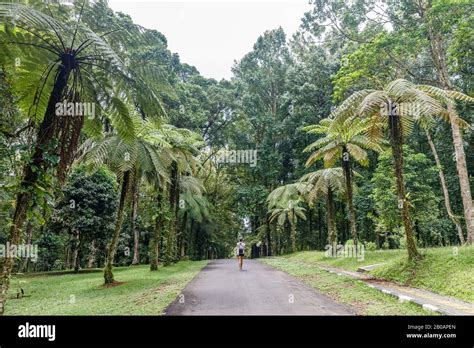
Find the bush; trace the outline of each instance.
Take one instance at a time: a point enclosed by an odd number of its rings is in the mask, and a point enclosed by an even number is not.
[[[54,261],[52,268],[52,270],[64,270],[65,268],[64,262],[62,260],[58,259]]]
[[[61,236],[48,231],[40,236],[36,242],[38,245],[38,250],[37,271],[49,271],[53,270],[55,266],[57,261],[63,258],[63,247],[67,242],[66,236]]]
[[[366,242],[365,245],[365,249],[368,251],[375,251],[376,249],[377,248],[375,243],[373,242]]]
[[[402,249],[406,249],[406,236],[404,235],[400,237],[399,242],[399,248]]]
[[[354,243],[353,239],[349,239],[345,242],[345,246],[353,246],[354,244]]]

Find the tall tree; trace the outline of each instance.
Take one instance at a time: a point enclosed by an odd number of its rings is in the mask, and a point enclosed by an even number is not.
[[[98,35],[81,23],[83,12],[88,4],[83,0],[76,18],[65,6],[56,7],[61,20],[25,5],[17,3],[0,3],[0,16],[7,25],[5,30],[1,32],[1,43],[8,56],[12,56],[11,44],[24,47],[22,55],[45,55],[47,63],[31,94],[31,88],[27,89],[29,97],[24,99],[25,114],[29,115],[33,110],[33,116],[40,120],[31,158],[24,168],[22,181],[18,190],[9,239],[12,244],[18,244],[31,199],[36,195],[35,187],[43,185],[44,177],[50,169],[57,169],[57,176],[62,183],[65,179],[67,171],[72,163],[85,117],[74,112],[70,117],[62,117],[57,111],[57,104],[77,103],[87,100],[96,105],[98,114],[102,104],[97,101],[98,96],[111,92],[99,86],[93,76],[95,70],[106,70],[111,78],[115,78],[128,88],[139,90],[146,95],[151,94],[142,88],[145,86],[138,75],[133,75],[103,37]],[[0,294],[0,314],[3,314],[14,259],[8,258],[3,265]],[[31,78],[25,74],[18,87],[25,86]]]
[[[363,165],[368,165],[368,159],[367,150],[371,150],[379,152],[382,150],[380,139],[371,139],[365,134],[368,127],[368,120],[354,119],[349,118],[344,120],[333,120],[327,119],[321,120],[319,124],[304,127],[303,129],[310,134],[321,134],[326,135],[307,146],[304,152],[309,152],[315,150],[310,156],[305,164],[308,168],[315,163],[318,159],[323,159],[326,167],[333,167],[337,160],[341,160],[345,178],[347,199],[349,214],[350,230],[355,245],[357,245],[356,211],[353,202],[354,181],[352,175],[352,159]]]
[[[291,251],[296,252],[297,248],[296,244],[297,238],[297,224],[298,218],[306,221],[305,208],[301,207],[300,205],[302,201],[286,200],[288,201],[279,202],[274,208],[270,210],[270,216],[269,221],[272,222],[277,221],[279,226],[284,226],[285,222],[289,221],[290,227]]]
[[[114,233],[108,247],[106,263],[104,270],[104,279],[106,285],[115,282],[112,270],[122,225],[125,206],[133,181],[139,182],[144,177],[149,183],[164,182],[168,177],[167,167],[171,161],[170,152],[166,150],[172,146],[164,138],[162,132],[154,122],[144,122],[135,114],[132,130],[127,125],[126,129],[117,128],[117,133],[110,134],[100,139],[91,139],[85,142],[83,146],[84,155],[82,160],[93,165],[105,163],[116,173],[121,186]]]
[[[368,131],[369,136],[374,139],[382,137],[384,128],[388,128],[388,135],[394,158],[394,171],[397,182],[397,190],[400,208],[404,223],[409,259],[414,260],[420,258],[416,245],[414,237],[403,173],[403,146],[404,136],[410,133],[415,121],[420,120],[420,115],[447,116],[447,112],[442,103],[428,95],[421,89],[427,89],[415,85],[405,80],[400,79],[390,83],[382,90],[364,90],[355,93],[345,100],[333,113],[334,117],[342,119],[360,116],[365,117],[371,120]],[[458,118],[457,122],[461,122]]]
[[[322,196],[325,197],[327,206],[327,217],[328,239],[328,243],[332,245],[337,244],[337,232],[335,222],[335,207],[334,203],[336,195],[344,192],[345,188],[345,178],[343,169],[339,167],[334,167],[316,171],[306,174],[301,177],[300,182],[305,185],[305,197],[309,203],[313,203],[318,198]]]
[[[453,1],[444,2],[440,1],[417,1],[415,5],[420,19],[425,27],[430,46],[430,50],[432,59],[437,72],[440,87],[446,91],[442,97],[452,97],[459,96],[455,90],[450,78],[445,40],[446,19],[453,19],[452,13],[458,14],[462,11],[472,11],[474,8],[469,2],[461,2],[457,3]],[[449,122],[451,127],[454,147],[456,155],[456,165],[461,189],[461,193],[468,236],[468,242],[472,244],[474,241],[474,211],[464,148],[462,134],[458,120],[459,119],[454,102],[448,100],[447,105],[449,116]],[[455,15],[455,22],[459,21],[459,16]],[[450,24],[455,24],[450,20]]]

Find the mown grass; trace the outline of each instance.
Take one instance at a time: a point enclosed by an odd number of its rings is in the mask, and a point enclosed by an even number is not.
[[[406,250],[382,250],[378,251],[365,251],[364,254],[360,254],[356,257],[326,257],[325,252],[323,251],[312,251],[300,252],[282,256],[290,260],[296,260],[306,262],[314,262],[323,264],[329,266],[354,271],[356,271],[359,267],[381,263],[396,259],[402,255],[406,254]]]
[[[380,263],[386,263],[370,272],[376,277],[397,282],[404,285],[420,288],[474,303],[474,246],[450,247],[419,249],[423,257],[421,261],[409,263],[406,250],[391,250],[365,251],[364,257],[341,258],[326,257],[325,252],[317,251],[300,252],[283,256],[287,260],[318,264],[322,266],[329,266],[354,271],[360,267]]]
[[[406,255],[401,255],[391,260],[387,264],[375,269],[371,272],[374,276],[395,281],[402,284],[432,291],[441,294],[457,298],[474,303],[474,247],[447,248],[431,248],[422,250],[423,259],[416,262],[408,262]]]
[[[15,297],[18,288],[24,288],[25,297],[18,299],[8,299],[5,315],[160,315],[167,306],[171,303],[191,279],[206,265],[207,261],[183,261],[167,267],[162,267],[156,272],[150,272],[148,265],[128,267],[119,267],[114,269],[115,280],[123,284],[107,288],[102,286],[103,282],[102,272],[64,275],[53,275],[16,277],[12,279],[9,297]]]
[[[433,315],[433,312],[429,312],[412,303],[401,303],[395,298],[370,287],[362,281],[353,279],[344,275],[340,276],[334,273],[330,273],[320,269],[316,265],[312,266],[310,262],[303,262],[298,260],[294,257],[274,257],[260,260],[299,279],[323,293],[336,301],[347,305],[358,315]]]

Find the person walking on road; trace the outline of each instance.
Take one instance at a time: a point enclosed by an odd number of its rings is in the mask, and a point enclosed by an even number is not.
[[[245,249],[245,243],[243,243],[243,239],[241,238],[237,244],[236,250],[237,254],[238,263],[239,265],[239,269],[242,270],[243,265],[243,261]]]

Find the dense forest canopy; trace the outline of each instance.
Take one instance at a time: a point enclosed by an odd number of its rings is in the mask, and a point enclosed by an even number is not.
[[[208,79],[169,50],[163,33],[136,25],[127,14],[112,12],[105,0],[91,1],[75,0],[68,5],[60,1],[25,1],[0,4],[0,218],[0,243],[39,245],[38,263],[4,261],[1,294],[3,302],[11,272],[105,267],[105,283],[114,282],[113,265],[150,264],[151,271],[183,259],[223,258],[232,255],[236,240],[243,236],[253,257],[281,254],[299,250],[324,249],[328,243],[350,243],[385,249],[406,248],[411,259],[419,257],[417,247],[447,246],[474,242],[474,215],[472,197],[474,165],[474,73],[474,3],[466,0],[406,0],[316,1],[302,19],[299,30],[291,37],[280,28],[271,28],[256,39],[253,49],[234,63],[231,80]]]

